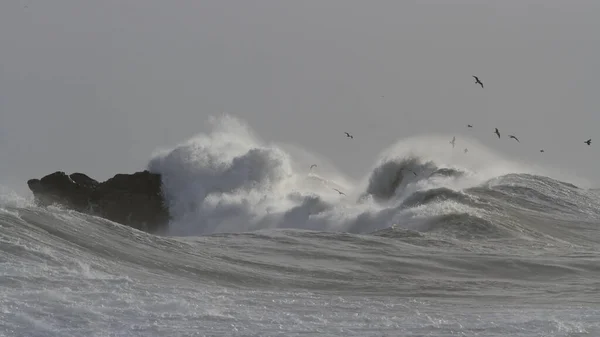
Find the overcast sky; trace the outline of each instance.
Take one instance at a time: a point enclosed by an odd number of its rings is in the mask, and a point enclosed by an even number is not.
[[[600,65],[600,1],[512,0],[365,1],[359,0],[246,1],[82,0],[12,0],[0,2],[0,184],[26,190],[25,180],[59,170],[84,172],[102,181],[116,173],[144,169],[155,148],[182,142],[205,129],[208,116],[226,112],[244,119],[262,139],[299,145],[327,157],[351,177],[364,177],[380,150],[405,137],[438,133],[460,136],[467,133],[506,156],[556,168],[600,182],[600,83],[597,79]],[[342,133],[347,130],[355,135],[351,148]],[[471,75],[478,75],[484,83],[485,90],[474,84]],[[519,136],[521,145],[503,138],[510,133]],[[504,134],[500,142],[492,133],[495,126]],[[582,143],[592,137],[591,148]],[[476,126],[467,131],[466,123]]]

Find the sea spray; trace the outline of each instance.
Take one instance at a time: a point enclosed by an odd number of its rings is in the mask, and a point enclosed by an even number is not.
[[[150,171],[162,174],[165,194],[173,217],[168,234],[181,236],[198,235],[223,232],[239,232],[271,228],[287,228],[364,233],[387,228],[394,224],[417,230],[427,230],[431,228],[429,217],[466,214],[487,223],[491,212],[503,212],[501,207],[491,208],[476,202],[476,197],[468,191],[509,173],[532,171],[527,166],[508,161],[471,138],[458,137],[456,141],[469,147],[470,152],[466,154],[451,147],[446,136],[432,135],[402,139],[383,151],[369,173],[361,181],[351,181],[331,164],[325,165],[327,170],[319,170],[318,156],[294,146],[282,146],[261,140],[240,120],[227,114],[210,119],[211,131],[197,135],[172,149],[159,152],[150,161],[148,167]],[[302,157],[296,159],[287,151],[286,147]],[[317,164],[317,169],[312,171],[308,168],[311,163]]]

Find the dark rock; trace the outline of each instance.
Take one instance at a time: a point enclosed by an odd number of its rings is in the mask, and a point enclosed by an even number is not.
[[[68,176],[76,183],[85,187],[94,188],[98,186],[99,182],[82,173],[74,173]]]
[[[141,230],[153,233],[163,230],[168,226],[169,214],[162,193],[161,175],[144,171],[131,174],[118,174],[106,181],[101,183],[81,173],[74,173],[68,176],[63,172],[56,172],[39,179],[31,179],[27,183],[35,198],[38,205],[43,206],[58,204],[69,209],[102,217]]]

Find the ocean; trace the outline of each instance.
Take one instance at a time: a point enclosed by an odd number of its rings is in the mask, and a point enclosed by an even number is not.
[[[383,151],[363,180],[353,181],[327,162],[313,161],[308,154],[263,142],[235,118],[227,117],[213,120],[213,129],[171,149],[160,150],[149,160],[148,169],[162,174],[165,196],[173,218],[166,232],[153,235],[103,219],[57,207],[37,208],[28,196],[5,194],[0,200],[0,336],[501,336],[600,336],[600,192],[542,170],[505,159],[471,139],[468,153],[453,148],[443,136],[402,140]]]

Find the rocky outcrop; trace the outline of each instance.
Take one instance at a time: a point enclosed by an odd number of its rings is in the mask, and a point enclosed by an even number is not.
[[[131,174],[118,174],[104,182],[99,182],[81,173],[75,173],[68,175],[60,171],[47,175],[40,179],[31,179],[27,183],[35,198],[38,205],[43,206],[58,204],[66,208],[98,216],[145,231],[153,233],[163,230],[168,225],[169,215],[162,193],[161,176],[148,171],[138,172]]]

